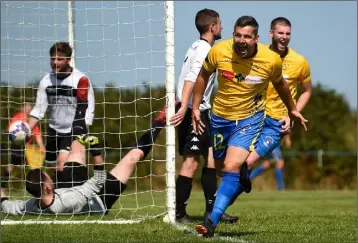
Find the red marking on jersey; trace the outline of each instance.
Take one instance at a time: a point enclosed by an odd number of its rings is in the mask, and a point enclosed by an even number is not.
[[[82,101],[86,101],[88,100],[88,96],[89,82],[88,78],[84,76],[79,80],[77,88],[77,99]]]
[[[232,81],[234,80],[235,74],[235,73],[229,71],[223,70],[221,74],[223,77]]]

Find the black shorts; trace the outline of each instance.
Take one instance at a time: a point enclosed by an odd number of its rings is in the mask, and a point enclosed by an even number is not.
[[[66,162],[64,165],[64,169],[58,178],[57,183],[57,188],[70,188],[75,186],[79,186],[85,183],[89,179],[88,174],[88,168],[85,166],[77,162]],[[104,186],[98,194],[105,206],[106,210],[110,209],[119,197],[121,193],[125,188],[125,185],[121,183],[118,179],[108,172],[107,173],[107,178]]]
[[[178,128],[178,133],[179,153],[181,156],[186,155],[199,155],[208,156],[208,150],[210,146],[210,127],[209,110],[203,111],[201,113],[201,120],[205,126],[203,134],[199,135],[195,135],[192,125],[192,110],[188,109],[184,118],[182,122]]]
[[[50,162],[55,163],[57,159],[57,155],[61,150],[70,151],[71,144],[72,142],[72,138],[71,133],[59,133],[57,132],[53,129],[49,127],[48,130],[46,142],[46,161],[52,163]]]
[[[18,146],[12,145],[10,149],[11,158],[10,163],[10,164],[15,165],[24,165],[26,164],[25,155],[25,147],[23,146]]]

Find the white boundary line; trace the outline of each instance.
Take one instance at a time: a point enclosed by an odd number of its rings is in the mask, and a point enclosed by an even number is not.
[[[47,220],[49,221],[43,220],[28,220],[24,221],[12,220],[1,220],[1,225],[34,225],[38,224],[47,225],[54,224],[63,225],[84,224],[133,224],[142,222],[144,220],[128,220],[122,219],[124,220],[85,220],[81,221],[77,220],[78,221],[70,220]]]

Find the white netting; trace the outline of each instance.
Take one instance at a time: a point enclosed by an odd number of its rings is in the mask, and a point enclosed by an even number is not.
[[[151,128],[151,120],[157,116],[166,103],[165,83],[168,66],[166,60],[166,32],[165,23],[166,19],[165,2],[161,1],[78,1],[73,4],[74,55],[75,66],[90,78],[95,90],[95,120],[90,132],[99,136],[108,168],[112,167],[124,154],[123,149],[128,148],[146,131]],[[10,119],[26,101],[34,104],[39,80],[50,70],[49,49],[56,41],[69,41],[68,2],[39,1],[35,2],[15,1],[1,1],[1,131],[5,129]],[[110,213],[104,216],[73,216],[23,215],[18,217],[2,214],[1,218],[8,220],[78,220],[91,222],[98,220],[140,219],[166,213],[166,144],[164,127],[149,156],[143,161],[139,162],[128,184],[128,188],[116,203]],[[9,179],[4,176],[5,170],[11,160],[11,152],[7,134],[2,132],[1,141],[1,165],[2,185],[11,199],[28,199],[29,197],[24,188],[24,174],[29,170],[29,166],[16,168]],[[48,121],[44,118],[40,123],[43,136],[46,141]]]

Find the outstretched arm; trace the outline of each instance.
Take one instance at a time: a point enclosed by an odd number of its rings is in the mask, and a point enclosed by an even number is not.
[[[184,78],[184,83],[182,91],[181,103],[181,107],[180,108],[177,112],[170,120],[170,121],[173,126],[177,126],[181,123],[184,118],[187,111],[188,106],[190,102],[190,98],[191,98],[195,83],[199,74],[204,61],[210,49],[209,47],[205,46],[199,46],[196,50],[195,55],[192,57],[194,58],[191,64],[190,65],[190,69],[189,71]],[[185,63],[186,62],[188,58],[186,58],[184,62]]]
[[[208,71],[203,67],[202,67],[195,84],[193,92],[192,114],[192,122],[194,131],[198,134],[200,134],[204,131],[203,129],[204,125],[201,120],[200,117],[200,112],[199,108],[200,104],[202,101],[203,95],[207,86],[208,82],[209,79],[213,72]]]
[[[308,102],[311,96],[312,90],[312,86],[311,82],[306,82],[308,83],[302,83],[301,86],[301,90],[302,92],[297,102],[296,107],[297,105],[297,109],[300,113],[302,111]]]
[[[87,128],[85,120],[86,113],[88,106],[88,96],[89,82],[88,78],[84,76],[79,81],[77,87],[77,104],[75,116],[72,125],[72,131],[73,135],[77,136],[78,135],[87,134]]]
[[[283,78],[282,73],[282,62],[279,56],[277,55],[274,63],[272,67],[272,71],[270,77],[270,79],[275,89],[288,110],[289,118],[291,119],[290,126],[287,126],[289,124],[286,124],[288,130],[293,123],[291,122],[294,121],[303,127],[306,132],[307,130],[306,123],[307,121],[301,114],[297,109],[292,97],[291,94],[289,87],[285,79]]]
[[[38,121],[42,119],[44,116],[46,112],[48,105],[48,99],[46,91],[46,87],[44,83],[45,82],[45,78],[40,81],[36,97],[36,103],[33,109],[31,110],[29,120],[28,118],[28,123],[31,129],[31,130],[37,125]]]
[[[0,189],[1,198],[1,202],[0,206],[1,212],[11,215],[19,215],[24,213],[25,209],[26,201],[20,200],[10,200],[7,198],[3,189]]]
[[[302,111],[308,102],[311,96],[312,92],[311,73],[309,64],[305,59],[302,65],[302,69],[300,73],[299,81],[301,89],[301,94],[297,102],[296,107],[297,105],[297,109],[300,113]]]
[[[33,131],[33,135],[37,144],[40,148],[41,152],[46,152],[46,150],[43,140],[40,130],[39,126],[38,125],[34,127]]]

